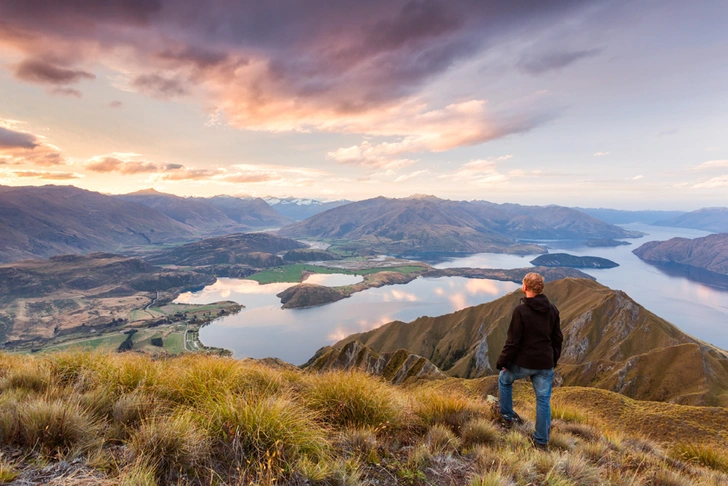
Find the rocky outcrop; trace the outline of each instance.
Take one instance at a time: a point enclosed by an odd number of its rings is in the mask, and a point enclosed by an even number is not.
[[[530,262],[534,265],[538,266],[553,267],[589,268],[613,268],[620,265],[615,262],[601,257],[585,256],[578,256],[562,253],[552,253],[539,256]]]
[[[597,248],[600,247],[607,247],[626,246],[631,244],[631,243],[624,241],[617,240],[609,238],[597,238],[595,239],[589,239],[584,242],[585,246]]]
[[[338,301],[348,296],[339,290],[324,286],[312,284],[299,284],[291,287],[276,295],[281,299],[282,308],[286,309],[295,308],[303,308],[316,306]]]
[[[676,264],[685,265],[728,276],[728,233],[722,233],[694,239],[680,238],[675,238],[665,241],[654,241],[645,243],[632,252],[649,263],[666,264]]]
[[[341,347],[322,347],[311,360],[302,366],[305,369],[318,372],[334,370],[359,370],[382,377],[394,384],[400,384],[423,379],[443,379],[447,377],[434,364],[425,358],[411,353],[403,349],[390,353],[379,354],[371,348],[357,341],[352,341]]]

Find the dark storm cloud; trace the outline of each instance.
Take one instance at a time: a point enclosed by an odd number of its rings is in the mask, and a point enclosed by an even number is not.
[[[549,71],[558,70],[585,58],[593,57],[601,53],[601,49],[589,49],[585,50],[568,51],[545,53],[530,53],[520,59],[517,65],[522,71],[532,75],[539,75]]]
[[[0,149],[21,148],[28,149],[32,149],[38,146],[37,139],[34,135],[15,131],[2,127],[0,127]]]
[[[83,66],[86,59],[114,61],[131,75],[131,87],[155,97],[170,98],[188,95],[197,84],[223,108],[230,123],[243,127],[254,126],[280,130],[299,128],[309,123],[323,125],[333,116],[358,114],[395,104],[415,94],[432,78],[441,74],[457,62],[511,40],[527,39],[562,22],[572,22],[586,6],[592,9],[595,3],[584,0],[541,1],[519,0],[338,0],[279,0],[274,2],[227,0],[98,1],[94,0],[0,0],[0,40],[36,59],[58,59],[53,69],[24,69],[20,79],[40,82],[74,82],[91,73],[59,66]],[[587,51],[574,51],[545,60],[526,62],[524,68],[533,71],[556,69],[591,54]]]
[[[18,66],[15,72],[16,77],[23,80],[40,84],[62,85],[75,83],[83,79],[95,79],[95,75],[86,71],[80,70],[65,69],[39,59],[30,59],[21,62]]]

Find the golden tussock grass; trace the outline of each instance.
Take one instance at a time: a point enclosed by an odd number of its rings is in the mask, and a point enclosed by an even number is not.
[[[147,485],[256,484],[266,485],[333,484],[446,484],[501,485],[509,484],[712,485],[728,484],[725,459],[726,429],[721,410],[635,402],[604,391],[556,389],[551,443],[547,451],[535,449],[531,442],[534,411],[530,386],[515,389],[515,405],[527,423],[506,430],[499,424],[481,389],[488,381],[445,380],[396,386],[362,373],[336,372],[316,374],[283,367],[274,368],[255,361],[191,355],[157,360],[133,353],[109,354],[82,351],[33,356],[0,355],[0,440],[10,455],[0,455],[0,482],[42,472],[46,466],[72,468],[46,478],[46,483]],[[665,411],[665,424],[675,424],[680,412],[685,412],[681,428],[689,440],[704,429],[710,441],[675,441],[662,431],[651,431],[648,427],[659,427],[660,409]],[[629,418],[642,423],[628,427],[619,426]],[[711,418],[695,424],[700,410]],[[609,413],[617,415],[616,426]],[[645,411],[646,416],[629,414]]]

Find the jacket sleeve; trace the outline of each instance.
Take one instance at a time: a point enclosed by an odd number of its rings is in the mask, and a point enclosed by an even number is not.
[[[523,332],[523,325],[520,313],[516,308],[513,312],[512,317],[507,334],[507,338],[500,356],[497,361],[496,366],[499,371],[512,363],[518,353]]]
[[[555,368],[561,355],[563,339],[563,335],[560,326],[560,315],[558,309],[554,306],[553,308],[555,312],[555,321],[552,329],[551,340],[553,350],[554,362],[554,366]]]

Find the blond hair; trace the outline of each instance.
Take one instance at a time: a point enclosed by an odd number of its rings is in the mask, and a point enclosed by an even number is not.
[[[532,272],[525,275],[523,282],[528,290],[536,294],[542,294],[544,287],[544,281],[543,277],[539,273]]]

